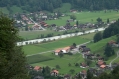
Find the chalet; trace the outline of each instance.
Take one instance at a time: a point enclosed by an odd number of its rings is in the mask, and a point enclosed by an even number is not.
[[[35,66],[34,69],[34,70],[39,71],[43,69],[39,66]]]
[[[36,76],[32,79],[44,79],[44,77],[40,76]]]
[[[82,45],[78,47],[80,48],[78,49],[83,50],[83,48],[86,48],[86,45]]]
[[[80,73],[80,74],[82,78],[82,79],[86,79],[87,73],[87,71],[86,70],[82,70]]]
[[[66,47],[61,50],[63,53],[68,53],[70,50],[70,46]]]
[[[46,25],[42,25],[45,27],[50,26],[48,24],[44,24]]]
[[[59,55],[59,53],[62,53],[60,52],[65,53],[69,53],[71,48],[69,45],[68,47],[60,48],[54,51],[55,55]]]
[[[65,76],[64,74],[64,79],[72,79],[72,78],[70,74],[66,74]]]
[[[80,67],[83,68],[90,67],[85,63],[80,63]]]
[[[95,55],[90,53],[86,53],[85,55],[84,53],[84,57],[88,59],[93,59],[97,57]]]
[[[61,53],[61,48],[54,51],[55,56],[56,55],[59,55],[60,51]]]
[[[107,43],[113,47],[119,47],[119,44],[112,40],[109,42]]]
[[[100,69],[101,67],[102,69],[106,68],[106,65],[102,64],[104,65],[100,65]]]
[[[58,76],[59,72],[58,70],[52,70],[51,72],[51,76]]]
[[[86,54],[84,53],[90,53],[91,49],[90,51],[90,48],[85,47],[84,49],[83,47],[82,53]]]
[[[36,24],[32,26],[33,30],[40,30],[41,28],[41,26],[37,24]]]
[[[97,62],[97,66],[100,67],[102,65],[106,65],[106,63],[102,60],[101,60]]]
[[[98,61],[102,60],[103,62],[104,59],[105,58],[100,56],[98,57],[97,58]]]

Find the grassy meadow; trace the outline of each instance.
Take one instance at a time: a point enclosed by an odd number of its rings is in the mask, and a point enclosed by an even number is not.
[[[95,20],[99,17],[103,19],[102,20],[106,22],[108,17],[110,21],[115,20],[117,20],[119,16],[119,13],[115,11],[110,11],[112,12],[108,11],[106,13],[103,11],[99,11],[95,12],[83,11],[85,12],[71,13],[63,13],[67,15],[72,15],[72,14],[76,16],[78,18],[75,20],[78,20],[80,25],[80,23],[88,23],[88,22],[92,23],[96,23],[97,21]],[[49,34],[53,33],[53,35],[60,35],[64,33],[62,32],[56,32],[52,30],[48,29],[45,31],[31,31],[25,32],[23,31],[19,33],[20,36],[25,39],[35,39],[40,37],[42,33],[43,34],[44,34],[45,37],[48,33]],[[66,16],[62,17],[60,19],[52,20],[46,20],[45,22],[49,24],[50,25],[55,23],[56,25],[61,26],[65,25],[66,24],[66,20],[70,19],[70,16]],[[76,22],[71,22],[71,26],[72,25],[76,24]],[[76,30],[80,31],[82,30],[78,29]],[[70,29],[69,32],[71,31]],[[75,31],[74,29],[73,31]]]
[[[110,11],[112,12],[108,11],[106,13],[103,11],[89,12],[91,11],[81,11],[83,12],[71,13],[65,13],[63,14],[69,15],[69,16],[65,16],[60,18],[61,19],[54,20],[50,20],[44,21],[49,24],[49,25],[54,23],[59,26],[62,26],[66,24],[66,20],[70,19],[70,16],[71,15],[75,15],[76,16],[76,20],[80,22],[78,23],[88,23],[88,22],[92,23],[96,23],[98,21],[96,20],[98,17],[102,18],[102,21],[106,22],[109,17],[110,21],[118,19],[119,15],[119,13],[115,11]],[[71,22],[72,25],[76,24],[74,23],[76,22]]]
[[[56,68],[56,65],[59,65],[60,67],[60,69],[58,69],[61,75],[62,74],[70,74],[71,73],[70,70],[73,69],[75,70],[74,74],[80,72],[81,70],[85,70],[84,69],[79,67],[78,65],[76,68],[75,63],[81,64],[79,63],[84,62],[85,62],[84,59],[83,59],[81,54],[77,54],[79,53],[69,56],[71,55],[64,55],[64,56],[60,58],[59,56],[54,56],[56,55],[52,54],[52,51],[51,53],[46,53],[42,55],[49,57],[50,57],[53,59],[51,60],[40,62],[34,63],[33,65],[33,63],[30,65],[37,66],[48,66],[52,68]],[[70,62],[71,66],[68,65]]]
[[[88,41],[89,41],[91,40],[84,37],[83,38],[79,36],[74,36],[76,37],[72,37],[58,40],[50,42],[35,44],[31,45],[27,45],[23,46],[23,49],[26,55],[27,54],[30,55],[28,54],[33,54],[42,52],[52,50],[54,50],[58,48],[62,48],[63,47],[72,45],[73,43],[80,44],[84,43]],[[91,33],[90,35],[92,35]]]
[[[42,52],[50,50],[53,50],[59,48],[60,48],[71,45],[75,41],[76,44],[79,44],[92,40],[93,37],[95,33],[92,33],[90,34],[74,37],[63,39],[58,40],[51,42],[37,44],[31,45],[23,46],[25,54],[30,55],[35,54],[37,55],[29,56],[27,58],[29,63],[34,66],[48,66],[52,68],[56,68],[56,65],[59,65],[60,67],[60,69],[58,69],[61,75],[62,74],[69,74],[71,73],[70,70],[73,69],[75,70],[74,74],[80,72],[81,70],[85,70],[88,68],[83,69],[85,68],[80,68],[79,66],[75,66],[75,62],[76,63],[80,64],[81,62],[85,62],[84,58],[82,58],[82,55],[78,53],[77,53],[73,55],[64,55],[64,56],[60,58],[59,56],[56,56],[52,53],[54,52],[50,52],[41,54],[39,53]],[[98,53],[102,55],[103,55],[105,44],[106,46],[106,43],[112,40],[116,40],[116,36],[112,36],[112,37],[105,39],[102,40],[96,43],[92,43],[92,42],[88,44],[87,43],[87,48],[88,46],[91,50],[91,53]],[[115,58],[117,56],[115,55],[113,56],[111,56],[106,63],[109,64],[111,60]],[[91,65],[91,66],[95,66],[96,63],[94,61]],[[115,60],[115,62],[119,61],[117,60],[119,59]],[[71,66],[68,65],[70,62]],[[38,52],[39,54],[37,54]],[[116,49],[117,51],[117,48]]]

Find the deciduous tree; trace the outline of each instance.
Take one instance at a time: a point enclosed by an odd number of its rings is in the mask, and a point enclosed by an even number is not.
[[[18,35],[18,31],[15,27],[14,25],[14,21],[9,18],[6,16],[3,15],[5,14],[0,14],[0,78],[3,79],[26,79],[28,78],[28,74],[26,68],[25,69],[26,62],[26,58],[23,51],[22,52],[22,48],[21,46],[17,46],[16,42],[17,43],[18,41],[22,41],[21,40]]]

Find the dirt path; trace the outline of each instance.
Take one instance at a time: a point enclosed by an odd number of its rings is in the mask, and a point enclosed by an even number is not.
[[[110,62],[109,66],[111,67],[113,62],[119,57],[119,49],[116,54],[117,54],[116,58],[115,58]]]

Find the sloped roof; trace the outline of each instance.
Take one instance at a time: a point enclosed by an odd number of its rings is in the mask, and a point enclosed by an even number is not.
[[[42,68],[40,66],[36,66],[35,65],[34,70],[40,70]]]

